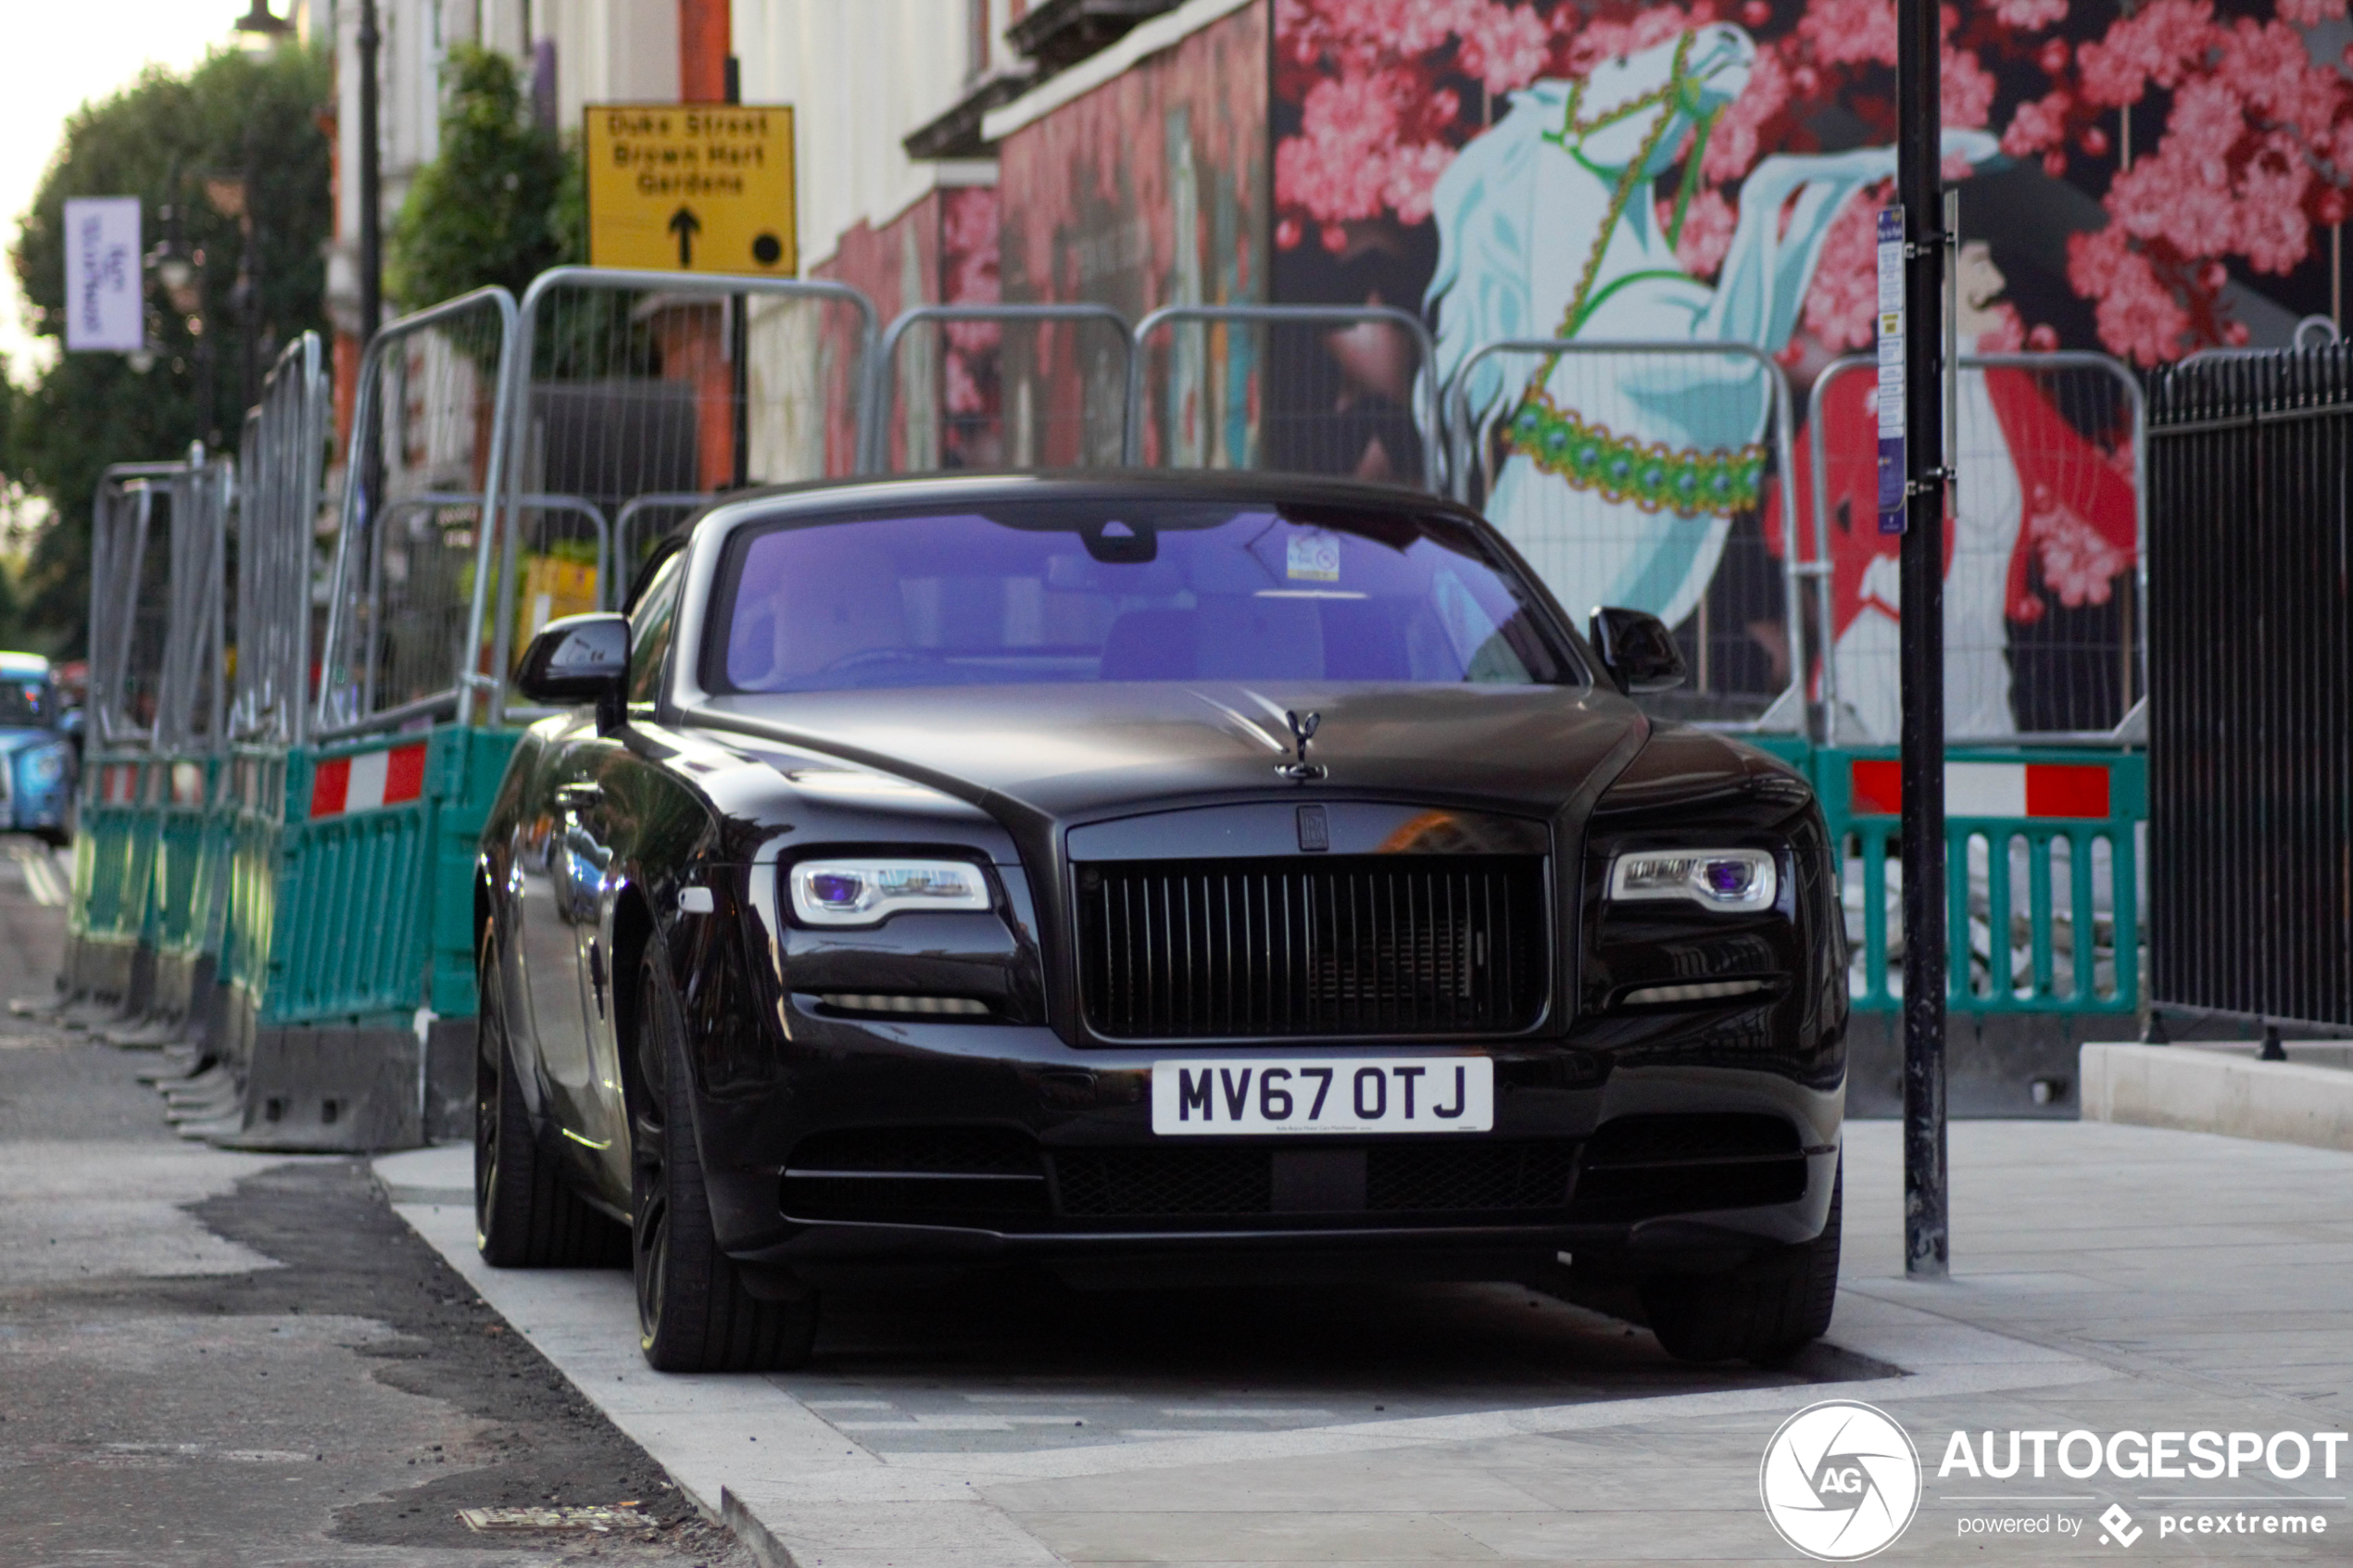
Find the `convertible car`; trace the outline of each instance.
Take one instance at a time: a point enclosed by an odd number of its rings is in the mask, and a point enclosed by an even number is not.
[[[476,1165],[480,1250],[508,1267],[633,1260],[645,1356],[662,1370],[777,1368],[806,1358],[828,1286],[1018,1263],[1088,1286],[1358,1277],[1524,1280],[1619,1299],[1687,1360],[1786,1356],[1827,1328],[1837,1273],[1846,986],[1834,867],[1818,806],[1799,775],[1730,738],[1650,719],[1631,697],[1680,681],[1677,645],[1653,617],[1602,608],[1582,636],[1496,533],[1467,510],[1419,495],[1319,480],[1091,473],[845,483],[740,494],[703,512],[641,568],[627,613],[559,620],[530,642],[516,684],[561,713],[535,724],[514,755],[482,838],[475,913],[481,983]]]

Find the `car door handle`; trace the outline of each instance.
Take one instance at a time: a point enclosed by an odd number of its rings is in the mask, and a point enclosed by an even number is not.
[[[556,802],[562,807],[575,809],[589,807],[599,803],[604,796],[601,786],[594,782],[575,782],[560,784],[554,792]]]

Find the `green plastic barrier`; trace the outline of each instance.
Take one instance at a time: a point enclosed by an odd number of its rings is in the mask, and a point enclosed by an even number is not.
[[[278,850],[287,815],[288,756],[273,746],[242,746],[233,748],[228,763],[224,805],[228,835],[228,896],[220,956],[220,982],[236,994],[244,1012],[256,1013],[266,981],[277,917]]]
[[[84,765],[75,844],[75,873],[69,912],[66,993],[116,1010],[132,1000],[138,949],[147,919],[158,814],[152,797],[157,769],[143,753],[93,753]]]
[[[471,1019],[475,1006],[472,922],[475,843],[519,734],[443,726],[430,731],[381,734],[284,754],[240,753],[233,914],[223,974],[248,994],[257,1027],[333,1023],[355,1027],[410,1027],[419,1009]]]
[[[227,769],[217,756],[191,756],[158,761],[157,845],[142,944],[156,954],[153,1010],[177,1018],[206,1003],[216,969],[226,908],[232,816],[225,803]]]
[[[1947,919],[1951,938],[1947,1010],[1978,1014],[2133,1014],[2142,1007],[2139,830],[2149,815],[2146,755],[2128,749],[1969,746],[1947,751]],[[1854,968],[1853,1006],[1862,1011],[1900,1011],[1900,950],[1890,938],[1901,926],[1899,752],[1894,747],[1815,748],[1800,762],[1797,742],[1769,747],[1808,770],[1834,841],[1841,846],[1850,922],[1859,911],[1861,935]]]
[[[230,1056],[245,1067],[241,1111],[218,1135],[232,1147],[300,1148],[403,1147],[471,1120],[474,996],[471,929],[476,840],[519,734],[442,726],[288,748],[239,747],[229,761],[231,889],[220,954]]]
[[[395,734],[324,746],[297,748],[288,755],[284,822],[278,836],[276,905],[259,1019],[261,1025],[333,1022],[359,1027],[406,1025],[423,1000],[425,910],[434,802],[426,784],[436,736]]]

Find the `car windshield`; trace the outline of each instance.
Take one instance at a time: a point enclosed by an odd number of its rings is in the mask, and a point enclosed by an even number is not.
[[[0,727],[51,727],[55,721],[57,703],[54,690],[46,681],[0,677]]]
[[[1290,680],[1509,685],[1582,684],[1577,661],[1548,633],[1518,582],[1470,528],[1453,520],[1387,511],[1191,504],[1056,501],[968,511],[747,528],[736,536],[722,568],[703,663],[703,685],[713,693],[818,691],[897,686],[1204,680]]]

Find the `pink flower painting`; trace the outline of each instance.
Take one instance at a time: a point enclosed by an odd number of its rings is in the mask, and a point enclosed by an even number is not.
[[[1946,126],[1988,128],[2007,156],[2093,197],[2099,213],[2065,239],[2064,283],[2103,349],[2145,367],[2246,336],[2232,311],[2233,284],[2304,274],[2353,202],[2353,69],[2317,43],[2347,17],[2347,0],[2153,0],[2094,9],[2061,0],[1956,0],[1944,7],[1943,107]],[[1706,281],[1721,259],[1741,183],[1765,155],[1820,151],[1826,126],[1883,144],[1893,137],[1895,14],[1888,0],[1276,0],[1275,99],[1298,109],[1275,144],[1275,240],[1279,252],[1315,245],[1337,256],[1353,252],[1368,228],[1428,222],[1433,187],[1460,151],[1508,110],[1511,95],[1543,79],[1568,79],[1707,21],[1738,22],[1760,45],[1745,91],[1687,151],[1699,161],[1683,189],[1658,192],[1663,215],[1682,209],[1676,254],[1693,277]],[[1800,353],[1823,354],[1858,347],[1869,310],[1854,272],[1879,194],[1839,221],[1805,304]],[[2057,338],[2044,321],[2028,320],[2030,341]]]

